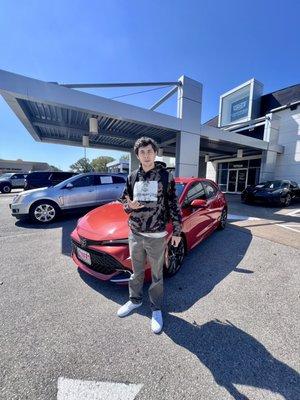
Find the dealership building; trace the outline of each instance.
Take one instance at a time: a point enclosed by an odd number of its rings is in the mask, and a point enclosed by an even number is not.
[[[203,176],[218,182],[224,192],[239,193],[248,185],[271,179],[289,179],[300,182],[300,84],[278,90],[267,94],[263,94],[263,84],[252,79],[220,96],[219,114],[214,118],[201,124],[202,99],[202,84],[185,76],[180,77],[178,81],[162,82],[75,84],[60,84],[53,82],[46,82],[0,70],[0,93],[34,139],[42,142],[130,152],[130,169],[137,168],[138,162],[133,152],[133,145],[136,139],[142,136],[149,136],[156,140],[159,146],[159,155],[165,157],[176,157],[175,176]],[[148,87],[165,87],[169,90],[148,109],[135,106],[80,91],[85,88],[136,87]],[[177,116],[167,115],[156,110],[173,95],[177,96]]]
[[[24,161],[19,159],[17,160],[8,160],[0,159],[0,173],[18,173],[16,172],[26,173],[36,171],[44,171],[51,170],[51,168],[47,163],[32,161]]]

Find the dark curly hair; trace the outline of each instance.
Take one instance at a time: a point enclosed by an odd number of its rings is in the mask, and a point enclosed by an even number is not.
[[[137,156],[139,148],[149,146],[147,145],[151,145],[154,151],[154,152],[158,152],[158,146],[156,142],[151,138],[147,137],[142,137],[137,140],[136,141],[134,145],[134,151]]]

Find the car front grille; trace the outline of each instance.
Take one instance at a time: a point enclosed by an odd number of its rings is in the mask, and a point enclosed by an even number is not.
[[[72,241],[73,251],[77,257],[76,250],[78,247],[85,251],[89,253],[91,257],[91,266],[80,259],[79,260],[90,269],[96,272],[101,273],[105,275],[109,275],[119,270],[127,270],[116,259],[106,253],[98,251],[92,250],[88,248],[80,246],[76,241]]]

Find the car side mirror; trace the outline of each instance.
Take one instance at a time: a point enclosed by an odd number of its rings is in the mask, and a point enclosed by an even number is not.
[[[196,199],[191,202],[191,207],[196,208],[201,208],[205,207],[207,203],[206,200],[200,199]]]
[[[65,188],[70,189],[72,189],[74,187],[72,183],[69,182],[65,187]]]

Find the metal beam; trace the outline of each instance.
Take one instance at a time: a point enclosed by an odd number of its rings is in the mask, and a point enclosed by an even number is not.
[[[83,147],[81,141],[79,142],[68,142],[67,140],[50,138],[47,137],[46,140],[42,140],[41,142],[44,143],[49,143],[66,145],[70,146]],[[124,147],[108,145],[99,144],[101,145],[96,144],[92,146],[89,146],[89,148],[95,148],[102,149],[115,150],[129,152],[132,147]]]
[[[205,125],[201,125],[201,136],[206,138],[211,141],[220,142],[225,142],[234,144],[236,146],[242,146],[255,149],[265,150],[269,150],[274,151],[278,153],[283,153],[284,149],[283,145],[273,145],[266,141],[250,137],[235,133],[221,130],[217,128],[211,126]]]
[[[168,145],[176,142],[176,135],[174,138],[161,142],[160,145],[161,147],[168,146]]]
[[[147,82],[125,83],[95,83],[73,84],[60,84],[60,86],[63,86],[69,88],[105,88],[126,87],[135,87],[156,86],[168,86],[172,85],[181,86],[181,82],[175,81],[177,82]]]
[[[177,92],[178,88],[176,85],[174,88],[173,88],[168,92],[159,100],[149,108],[149,109],[153,111],[154,110],[157,108],[164,102],[168,99],[174,94]]]
[[[223,155],[221,154],[227,155],[231,155],[236,153],[236,149],[232,149],[232,151],[224,150],[219,150],[212,148],[206,147],[202,147],[201,144],[201,140],[200,142],[200,154],[201,152],[210,153],[218,154]]]
[[[31,101],[44,104],[81,111],[85,113],[100,115],[111,118],[126,120],[137,124],[153,126],[161,129],[174,130],[179,131],[181,122],[178,118],[165,114],[149,110],[139,107],[94,95],[77,90],[73,90],[56,84],[41,81],[5,71],[0,69],[0,94],[8,94],[17,99],[22,99],[26,101]],[[12,105],[14,112],[15,107]]]

